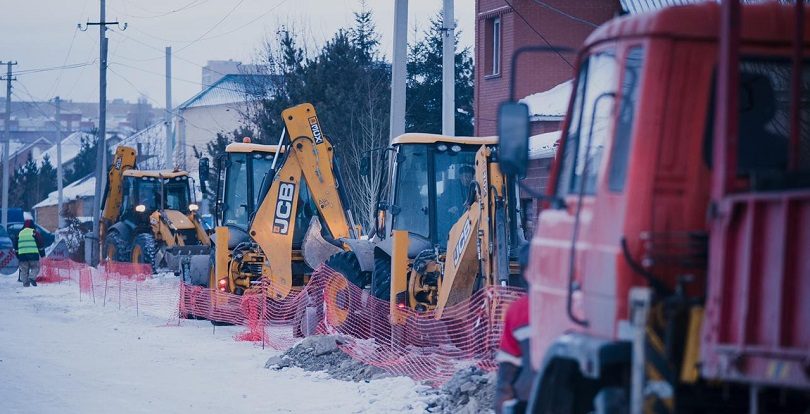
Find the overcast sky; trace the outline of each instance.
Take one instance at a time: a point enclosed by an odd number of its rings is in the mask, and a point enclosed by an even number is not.
[[[353,11],[360,9],[360,0],[107,0],[107,21],[128,22],[128,28],[123,32],[114,26],[109,32],[108,100],[119,97],[133,101],[145,94],[153,105],[163,107],[165,102],[164,46],[173,46],[173,102],[176,106],[200,90],[201,68],[209,60],[240,60],[246,63],[254,61],[265,38],[274,37],[279,25],[289,24],[307,31],[312,42],[322,43],[339,28],[352,25]],[[98,27],[93,25],[85,32],[76,29],[77,22],[98,21],[100,0],[0,0],[0,61],[14,60],[20,63],[13,70],[20,71],[13,95],[14,100],[46,100],[56,96],[77,101],[98,101]],[[373,11],[384,55],[391,57],[394,0],[367,0],[368,7]],[[414,26],[421,30],[428,26],[428,19],[441,9],[442,0],[409,0],[409,42],[414,42]],[[461,34],[460,46],[473,46],[474,0],[455,0],[456,17]],[[32,70],[82,64],[87,65],[67,69],[25,73]],[[6,95],[3,86],[0,95]]]

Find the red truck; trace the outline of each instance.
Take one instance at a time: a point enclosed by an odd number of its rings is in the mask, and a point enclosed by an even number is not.
[[[539,413],[640,412],[661,413],[768,412],[807,413],[810,406],[810,60],[810,23],[801,2],[793,5],[774,3],[740,5],[737,0],[672,7],[641,15],[618,17],[595,30],[578,53],[575,81],[557,158],[533,236],[527,278],[531,285],[532,359],[538,374],[529,411]],[[506,174],[521,174],[525,169],[527,109],[520,103],[503,103],[500,112],[500,164]]]

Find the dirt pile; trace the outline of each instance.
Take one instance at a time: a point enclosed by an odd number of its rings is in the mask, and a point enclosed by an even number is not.
[[[459,371],[446,383],[441,388],[425,390],[425,394],[433,398],[429,405],[428,412],[435,413],[458,413],[463,414],[484,413],[493,411],[495,395],[496,374],[484,371],[477,367],[469,367]]]
[[[307,371],[324,371],[334,378],[349,381],[366,381],[391,376],[386,372],[379,368],[361,363],[353,359],[337,346],[346,342],[341,336],[309,336],[280,355],[269,358],[264,367],[277,370],[287,367],[299,367]]]

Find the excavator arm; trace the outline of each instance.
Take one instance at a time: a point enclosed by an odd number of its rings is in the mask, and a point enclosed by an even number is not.
[[[355,236],[351,216],[345,207],[334,171],[334,153],[332,145],[324,135],[314,108],[311,104],[302,104],[283,111],[282,115],[290,138],[290,146],[282,164],[277,170],[269,190],[261,203],[251,224],[249,233],[264,253],[269,263],[269,272],[265,272],[264,277],[269,279],[270,295],[277,299],[286,298],[292,287],[292,248],[298,205],[298,195],[301,184],[305,182],[316,204],[319,216],[335,240]]]
[[[114,158],[109,170],[107,182],[104,193],[104,202],[101,217],[100,234],[103,239],[105,232],[109,226],[117,221],[119,217],[123,198],[123,174],[126,170],[136,168],[136,151],[132,147],[120,146],[116,150]]]

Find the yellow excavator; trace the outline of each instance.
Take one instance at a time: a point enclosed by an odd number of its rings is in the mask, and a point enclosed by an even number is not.
[[[349,282],[367,289],[376,297],[390,302],[392,322],[403,322],[402,309],[409,308],[418,312],[435,311],[435,316],[440,318],[445,308],[469,298],[475,291],[489,285],[521,285],[518,251],[525,242],[516,184],[508,181],[497,166],[497,137],[458,137],[408,133],[395,138],[388,150],[388,194],[379,197],[374,234],[370,240],[353,240],[347,251],[338,252],[327,260],[328,265],[346,277]],[[332,287],[326,297],[333,312],[328,316],[330,324],[339,327],[356,312],[362,312],[359,303],[339,299],[344,295]]]
[[[212,238],[214,246],[206,281],[197,274],[192,283],[229,293],[242,294],[265,283],[269,299],[282,300],[295,288],[306,284],[313,269],[336,251],[342,251],[344,245],[340,240],[355,240],[359,232],[340,188],[333,146],[325,135],[312,104],[302,104],[282,111],[285,127],[278,145],[263,145],[246,142],[228,144],[225,156],[217,160],[225,177],[218,177],[216,219],[218,224]],[[304,250],[304,237],[318,233],[317,238]]]
[[[166,269],[179,273],[183,258],[196,255],[208,257],[210,240],[197,216],[198,205],[192,200],[191,180],[187,172],[176,170],[137,170],[136,165],[137,152],[132,147],[121,146],[116,149],[104,193],[100,227],[102,257],[108,260],[148,264],[155,270]]]

